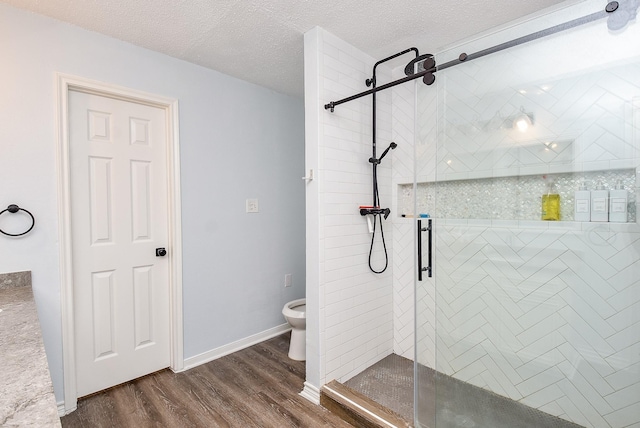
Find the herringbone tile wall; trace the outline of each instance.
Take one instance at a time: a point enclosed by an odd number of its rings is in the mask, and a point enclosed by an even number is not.
[[[444,180],[605,170],[637,167],[639,149],[633,142],[634,131],[631,116],[634,98],[640,96],[640,63],[637,59],[618,66],[595,70],[575,76],[549,77],[543,81],[521,82],[512,86],[485,92],[483,81],[488,64],[465,64],[440,76],[442,81],[438,88],[447,101],[441,113],[437,169],[438,179]],[[525,134],[513,128],[513,121],[522,109],[533,117],[533,124]],[[468,84],[474,80],[482,92],[477,95],[470,92],[461,93],[460,82]]]
[[[533,407],[588,427],[625,427],[640,425],[640,237],[640,228],[637,224],[617,225],[583,223],[577,227],[489,227],[442,220],[436,226],[437,335],[435,342],[437,370]],[[430,333],[420,347],[433,345]],[[433,300],[427,300],[427,313],[433,309]]]

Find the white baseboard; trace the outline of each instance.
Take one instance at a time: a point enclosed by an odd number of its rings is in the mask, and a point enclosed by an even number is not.
[[[217,348],[211,350],[185,359],[183,371],[187,370],[206,363],[264,341],[282,334],[292,329],[288,323],[285,323],[264,331]]]
[[[316,386],[312,385],[305,381],[303,390],[299,394],[299,395],[317,405],[321,404],[320,403],[320,390]]]
[[[74,407],[70,409],[66,409],[65,407],[65,403],[64,401],[60,401],[56,403],[57,405],[57,409],[59,417],[61,417],[73,412],[77,409],[77,406]]]

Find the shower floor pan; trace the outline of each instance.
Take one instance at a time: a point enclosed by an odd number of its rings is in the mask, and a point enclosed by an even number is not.
[[[420,428],[584,428],[579,425],[548,414],[483,389],[442,374],[420,365],[419,395],[422,403],[419,410]],[[414,367],[412,361],[397,355],[392,354],[385,358],[344,383],[347,388],[377,403],[388,412],[399,417],[399,426],[413,426],[413,414]],[[359,426],[377,426],[375,425],[355,425]]]

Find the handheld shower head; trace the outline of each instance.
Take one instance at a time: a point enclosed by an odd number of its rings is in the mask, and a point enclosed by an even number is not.
[[[389,146],[382,154],[378,160],[378,164],[383,159],[390,149],[395,149],[397,146],[397,144],[393,142],[389,145]]]

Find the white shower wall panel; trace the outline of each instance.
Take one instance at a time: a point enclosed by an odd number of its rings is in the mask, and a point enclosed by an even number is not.
[[[368,262],[371,235],[368,231],[366,219],[359,214],[359,206],[372,204],[372,185],[371,164],[367,161],[372,154],[372,111],[371,96],[337,106],[333,113],[322,108],[318,115],[319,127],[316,135],[307,134],[306,149],[318,155],[315,163],[307,156],[307,170],[315,169],[314,184],[307,187],[307,199],[316,198],[318,205],[317,222],[308,221],[307,227],[317,228],[319,254],[317,261],[307,259],[307,263],[318,263],[320,267],[318,278],[307,281],[308,286],[318,288],[307,292],[317,293],[320,307],[318,315],[319,335],[319,386],[334,379],[346,380],[391,353],[393,349],[393,297],[391,260],[385,273],[377,275],[369,271]],[[316,73],[318,88],[314,101],[320,105],[349,96],[367,89],[364,83],[370,76],[375,60],[320,28],[308,33],[315,38],[318,63]],[[377,128],[378,154],[391,143],[391,95],[382,93],[377,96]],[[392,202],[390,162],[384,162],[379,168],[379,193],[383,207],[391,207]],[[386,262],[378,235],[371,262],[374,268],[381,269]],[[384,229],[390,260],[393,252],[393,229],[390,222],[385,222]],[[377,72],[379,80],[390,81],[390,72],[383,67],[378,67]]]

